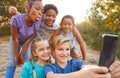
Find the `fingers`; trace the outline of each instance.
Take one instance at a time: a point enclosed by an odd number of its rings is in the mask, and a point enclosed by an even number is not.
[[[108,68],[106,67],[95,67],[97,68],[90,70],[93,71],[95,74],[96,72],[96,77],[94,78],[111,78],[111,74],[109,73],[108,72]]]
[[[23,65],[24,63],[24,57],[20,57],[20,64]]]
[[[120,61],[115,61],[109,68],[110,72],[112,76],[112,78],[120,78]]]
[[[13,6],[11,6],[8,8],[9,14],[16,14],[17,12],[17,8]]]
[[[118,67],[119,65],[120,67],[120,61],[116,61],[112,63],[112,64],[109,68],[110,71],[114,71],[114,69]]]
[[[107,74],[96,74],[96,77],[94,78],[111,78],[111,74],[109,73],[105,73]]]
[[[101,67],[94,65],[85,65],[81,68],[85,70],[91,69],[90,70],[90,71],[95,72],[100,74],[104,73],[108,73],[109,71],[107,67]]]
[[[96,68],[91,71],[93,71],[100,74],[108,73],[108,68],[106,67],[96,67]]]
[[[93,65],[87,65],[85,66],[80,70],[84,70],[85,74],[87,73],[87,76],[86,74],[84,78],[88,78],[90,77],[93,78],[111,78],[111,74],[109,72],[107,67],[100,67]],[[89,76],[89,77],[88,77],[88,76]]]
[[[111,73],[112,78],[120,78],[120,73],[116,72],[118,73],[112,74]]]

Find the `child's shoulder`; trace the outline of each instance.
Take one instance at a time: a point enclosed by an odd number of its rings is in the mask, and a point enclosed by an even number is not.
[[[50,63],[45,66],[46,67],[50,67],[54,69],[56,69],[57,65],[56,63]]]
[[[32,62],[30,61],[28,62],[26,62],[22,65],[25,67],[32,67]]]
[[[75,64],[79,63],[84,64],[84,62],[80,60],[77,60],[73,58],[72,59],[67,62],[69,62],[73,64],[75,63]]]
[[[22,17],[22,19],[25,15],[25,13],[21,14],[16,14],[11,17],[12,19],[17,18],[18,19]]]

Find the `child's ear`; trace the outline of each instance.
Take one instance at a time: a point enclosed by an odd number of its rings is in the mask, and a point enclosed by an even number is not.
[[[53,51],[52,50],[51,54],[54,58],[55,56],[55,52]]]
[[[27,3],[25,6],[25,12],[28,13],[30,9],[30,7]]]
[[[38,56],[37,55],[35,51],[33,52],[32,52],[34,56]]]

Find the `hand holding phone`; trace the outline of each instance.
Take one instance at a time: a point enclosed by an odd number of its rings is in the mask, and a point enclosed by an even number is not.
[[[105,34],[103,34],[102,37],[102,45],[100,55],[99,66],[104,66],[108,67],[114,62],[116,54],[116,49],[117,45],[118,37],[117,35]]]

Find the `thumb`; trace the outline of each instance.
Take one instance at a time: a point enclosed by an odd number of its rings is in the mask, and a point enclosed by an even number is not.
[[[106,67],[97,67],[93,69],[90,70],[96,73],[102,74],[107,73],[108,73],[108,68]]]

